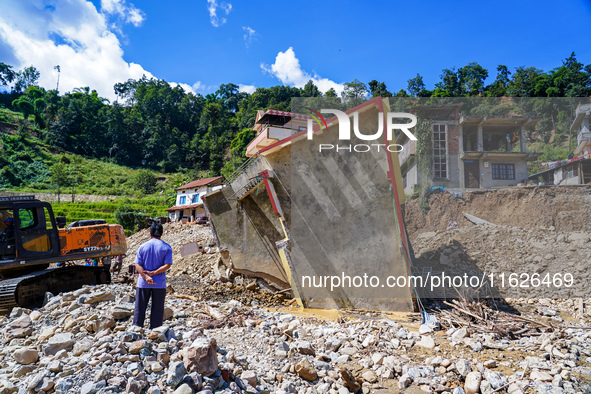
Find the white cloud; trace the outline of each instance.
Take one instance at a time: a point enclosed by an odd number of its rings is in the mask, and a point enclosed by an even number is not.
[[[256,88],[254,85],[249,85],[239,84],[239,91],[241,92],[245,92],[249,94],[251,94],[255,92]]]
[[[113,15],[118,17],[126,23],[130,23],[137,27],[144,21],[145,17],[142,11],[138,9],[131,3],[127,4],[126,0],[101,0],[101,10],[103,13]]]
[[[269,73],[279,79],[285,85],[289,85],[301,88],[311,79],[321,92],[325,92],[332,88],[340,95],[345,86],[326,78],[321,78],[318,74],[311,75],[302,69],[299,60],[295,55],[293,48],[291,47],[284,52],[279,52],[276,57],[275,63],[269,66],[261,62],[262,71]]]
[[[244,39],[246,47],[248,48],[249,46],[255,38],[256,36],[256,31],[251,28],[247,26],[246,25],[243,29],[245,33],[244,35]]]
[[[224,2],[218,3],[217,0],[207,0],[211,24],[215,27],[218,27],[226,23],[227,19],[222,16],[218,16],[218,10],[226,15],[228,15],[232,9],[232,4]]]
[[[141,23],[144,17],[142,12],[123,0],[101,0],[102,12],[98,11],[90,1],[76,0],[54,2],[55,6],[45,6],[40,2],[25,2],[21,0],[3,0],[2,12],[0,16],[0,48],[7,48],[10,57],[16,60],[11,64],[16,70],[33,64],[41,74],[39,84],[49,89],[56,88],[57,72],[53,67],[59,64],[61,69],[59,86],[61,92],[71,91],[75,88],[88,86],[113,102],[116,98],[113,88],[114,83],[140,78],[144,75],[149,78],[155,77],[139,64],[126,62],[123,58],[123,52],[120,42],[112,28],[108,26],[108,14],[126,15],[122,23]],[[192,86],[181,84],[185,90],[191,91]]]

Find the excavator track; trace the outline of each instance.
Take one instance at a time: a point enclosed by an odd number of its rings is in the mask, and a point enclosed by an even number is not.
[[[14,278],[0,281],[0,310],[9,310],[16,306],[32,308],[42,306],[46,291],[54,294],[71,291],[81,288],[84,285],[90,285],[110,283],[111,278],[108,267],[72,266],[43,270],[34,272]]]

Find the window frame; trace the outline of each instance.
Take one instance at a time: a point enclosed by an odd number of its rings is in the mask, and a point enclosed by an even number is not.
[[[443,123],[432,123],[432,178],[436,180],[450,180],[449,161],[449,157],[447,129],[447,124]],[[443,132],[445,148],[442,150],[440,146],[436,148],[436,142],[439,142],[439,145],[441,145],[442,140],[438,138],[436,141],[435,137],[435,127],[437,127],[437,133],[440,137],[442,132],[441,128],[443,127]],[[441,165],[445,165],[445,170],[441,170]],[[435,170],[437,165],[440,165],[439,170]],[[443,150],[444,154],[445,155],[440,155]],[[440,154],[436,155],[436,152],[439,152]],[[446,176],[441,176],[444,174]]]
[[[491,163],[491,172],[492,180],[516,180],[515,167],[515,163]],[[512,177],[508,177],[511,173]],[[496,171],[495,169],[496,166]]]
[[[186,195],[182,195],[181,197],[180,195],[179,201],[179,205],[183,205],[186,204]]]

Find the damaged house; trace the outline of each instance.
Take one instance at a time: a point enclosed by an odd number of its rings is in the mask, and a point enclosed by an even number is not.
[[[280,289],[290,289],[300,305],[315,308],[341,308],[409,311],[415,309],[411,286],[387,287],[358,286],[356,279],[397,277],[406,278],[409,272],[409,245],[400,210],[404,199],[397,154],[384,149],[360,154],[344,149],[318,153],[318,144],[334,144],[340,126],[336,117],[326,120],[325,126],[314,126],[313,140],[307,138],[308,115],[272,110],[257,113],[255,128],[257,135],[247,148],[248,161],[227,180],[223,188],[205,195],[204,199],[224,262],[236,272],[266,279]],[[362,130],[375,130],[385,123],[385,114],[389,111],[388,100],[378,97],[347,111],[347,117],[356,119]],[[351,143],[362,141],[352,138]],[[338,279],[340,286],[333,286]]]
[[[534,117],[522,116],[487,116],[462,114],[462,104],[447,104],[443,105],[424,105],[409,109],[426,119],[430,120],[432,132],[431,138],[432,146],[432,163],[430,184],[448,189],[487,188],[507,186],[513,186],[527,181],[528,175],[527,162],[536,160],[542,153],[527,152],[526,140],[527,134],[533,130],[538,120]],[[399,157],[404,189],[407,194],[412,194],[417,186],[422,183],[416,152],[416,141],[411,140],[402,132],[396,142],[404,147]]]

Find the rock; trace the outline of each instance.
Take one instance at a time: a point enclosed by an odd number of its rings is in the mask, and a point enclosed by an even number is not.
[[[416,345],[430,349],[432,349],[435,347],[435,343],[433,338],[434,337],[425,335],[421,337],[421,340],[416,343]]]
[[[296,364],[295,369],[296,373],[301,377],[309,381],[312,381],[318,378],[318,376],[317,372],[312,364],[306,359],[304,359]]]
[[[110,311],[110,313],[113,318],[113,319],[118,320],[124,319],[128,317],[133,316],[135,308],[135,305],[131,303],[123,303],[121,304],[115,305]]]
[[[341,368],[339,372],[340,372],[342,378],[345,386],[349,391],[354,392],[358,391],[361,387],[361,385],[350,371],[345,368]]]
[[[257,376],[255,372],[250,370],[249,371],[245,371],[241,374],[240,378],[251,386],[255,388],[257,387]]]
[[[590,238],[589,235],[588,235],[584,233],[571,233],[568,238],[569,241],[572,242],[577,242],[584,243],[589,242]]]
[[[138,340],[140,341],[135,341],[129,344],[129,353],[134,354],[139,354],[142,349],[149,348],[150,344],[145,340]]]
[[[184,383],[178,387],[174,392],[173,394],[192,394],[193,392],[193,391],[190,386],[186,383]]]
[[[419,334],[424,334],[431,333],[434,331],[429,326],[425,324],[421,324],[419,328]]]
[[[558,375],[555,375],[552,381],[552,385],[555,387],[562,387],[563,385],[563,380],[561,376],[562,375],[556,374]]]
[[[28,315],[24,314],[7,325],[4,329],[4,338],[7,343],[14,338],[21,338],[29,336],[33,331],[32,321]]]
[[[401,375],[398,381],[398,388],[402,390],[404,390],[409,387],[412,383],[412,379],[408,374],[405,374]]]
[[[482,351],[483,347],[482,343],[478,341],[474,341],[476,342],[471,342],[469,346],[471,347],[473,351],[478,352]]]
[[[50,327],[45,327],[41,332],[38,337],[38,341],[44,341],[48,339],[53,336],[57,327],[53,326],[48,326]]]
[[[530,378],[531,380],[542,381],[552,381],[553,377],[549,374],[545,372],[541,371],[532,371],[530,374]]]
[[[371,383],[375,383],[377,381],[377,377],[375,372],[371,370],[368,370],[362,374],[362,378],[367,382]]]
[[[499,389],[504,386],[508,383],[501,373],[494,371],[487,371],[484,375],[486,379],[490,384],[491,387],[495,390]]]
[[[179,361],[175,361],[170,364],[168,371],[166,383],[170,386],[174,388],[178,386],[183,379],[187,371],[184,364]]]
[[[116,324],[114,318],[110,317],[103,317],[95,323],[95,332],[98,332],[109,329],[111,329],[116,326],[114,325]]]
[[[51,372],[58,373],[56,372],[61,372],[62,368],[61,362],[58,360],[53,360],[47,365],[47,369]]]
[[[101,302],[110,301],[114,301],[116,296],[112,293],[107,291],[97,291],[99,292],[94,292],[84,296],[83,302],[86,304],[93,304]]]
[[[464,338],[468,336],[468,332],[467,328],[463,327],[454,332],[451,336],[452,343],[453,342],[459,342]]]
[[[110,372],[108,367],[103,367],[97,372],[95,376],[94,381],[97,382],[104,380],[107,381],[110,377]]]
[[[42,381],[36,388],[37,389],[44,392],[48,392],[51,391],[55,384],[53,380],[49,378],[45,377]]]
[[[479,393],[482,376],[480,372],[469,372],[466,377],[464,386],[464,390],[466,394],[475,394]]]
[[[457,371],[461,376],[466,377],[471,371],[471,367],[468,361],[464,359],[461,359],[456,362],[455,366]]]
[[[15,378],[19,378],[28,374],[32,372],[36,369],[36,366],[32,365],[25,365],[27,366],[23,366],[17,367],[13,373],[13,377]]]
[[[207,377],[218,370],[217,347],[216,340],[206,337],[199,337],[192,343],[190,347],[185,350],[184,363],[187,371],[192,372],[196,372]]]
[[[453,390],[452,394],[465,394],[465,392],[463,388],[459,386],[457,387]]]
[[[306,355],[310,355],[314,356],[315,352],[310,342],[308,341],[296,341],[292,344],[291,348],[293,348],[297,350],[300,354]]]
[[[72,355],[77,357],[88,351],[94,346],[94,342],[91,341],[87,339],[83,339],[83,340],[75,342],[73,347],[72,354]]]
[[[497,365],[496,361],[491,359],[486,361],[485,361],[483,365],[487,368],[495,368]]]
[[[31,364],[37,362],[39,358],[39,355],[37,351],[33,349],[18,349],[12,354],[15,360],[18,364],[25,365]]]
[[[42,347],[44,356],[54,355],[61,350],[71,351],[75,341],[74,341],[72,333],[60,333],[54,335],[48,340],[47,344]]]
[[[126,393],[129,394],[140,394],[142,390],[142,386],[140,382],[132,377],[130,377],[126,386]]]
[[[163,320],[165,321],[173,317],[174,316],[174,312],[171,308],[167,307],[164,310],[163,316]]]
[[[384,355],[381,353],[374,353],[371,358],[374,365],[382,365],[384,360]]]

